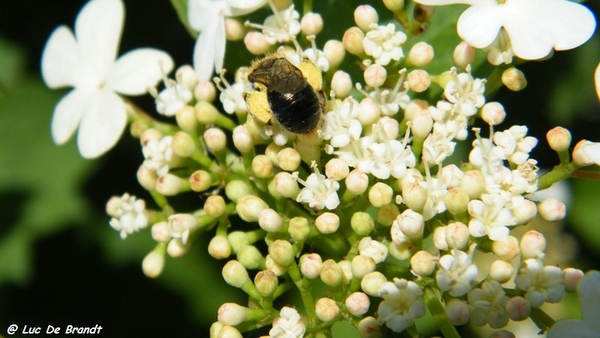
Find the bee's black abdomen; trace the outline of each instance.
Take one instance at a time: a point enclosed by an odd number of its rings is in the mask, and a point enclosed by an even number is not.
[[[274,91],[268,91],[268,102],[275,118],[284,128],[293,133],[300,134],[308,134],[315,130],[318,126],[321,114],[321,107],[320,100],[316,91],[308,84],[305,88],[294,93],[281,93]]]

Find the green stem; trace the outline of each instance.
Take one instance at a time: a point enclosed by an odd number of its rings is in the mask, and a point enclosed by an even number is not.
[[[313,297],[310,288],[307,289],[303,287],[303,281],[298,267],[295,261],[287,267],[287,271],[292,280],[300,292],[303,303],[308,317],[312,319],[315,318],[315,305]]]
[[[547,314],[542,310],[539,308],[533,308],[531,312],[530,317],[535,324],[543,331],[545,331],[554,325],[555,323],[554,319],[553,319]]]
[[[426,286],[424,289],[424,298],[426,305],[432,314],[438,325],[442,333],[445,338],[460,338],[460,335],[454,326],[449,320],[446,315],[444,308],[434,290],[431,286]]]
[[[551,186],[555,183],[565,179],[573,177],[573,173],[577,168],[573,163],[568,165],[559,165],[555,167],[549,172],[541,176],[538,180],[538,190],[542,190],[547,188]]]

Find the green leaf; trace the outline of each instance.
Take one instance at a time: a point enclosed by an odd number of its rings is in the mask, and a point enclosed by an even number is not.
[[[187,12],[188,4],[188,0],[170,0],[172,5],[177,13],[180,20],[183,24],[187,31],[189,32],[191,36],[195,38],[198,36],[198,32],[191,27],[188,20],[188,10]]]
[[[597,254],[600,254],[600,221],[598,217],[598,207],[600,204],[600,196],[597,191],[600,191],[600,182],[589,180],[573,180],[573,202],[568,215],[568,220],[572,225],[574,230],[587,248],[593,251]]]

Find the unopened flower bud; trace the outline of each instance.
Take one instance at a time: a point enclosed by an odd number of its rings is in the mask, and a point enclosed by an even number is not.
[[[545,256],[544,252],[546,248],[547,243],[545,238],[543,234],[534,230],[529,230],[522,236],[520,244],[520,248],[523,259],[535,258],[536,259],[543,259]]]
[[[228,325],[224,325],[218,332],[218,333],[215,338],[243,338],[242,334],[239,331],[236,327]],[[211,338],[213,337],[212,335]]]
[[[191,88],[195,87],[198,81],[196,74],[192,66],[188,65],[183,65],[177,69],[176,74],[175,76],[178,82],[185,85],[186,87]]]
[[[252,170],[256,176],[256,177],[261,178],[266,178],[270,177],[273,173],[273,164],[269,158],[265,155],[258,155],[253,158],[252,165]]]
[[[527,81],[522,71],[514,67],[506,69],[503,73],[501,77],[502,83],[509,89],[513,91],[519,91],[524,89],[527,85]]]
[[[418,42],[413,46],[409,52],[407,57],[407,61],[414,66],[418,67],[422,67],[430,63],[434,56],[434,50],[432,46],[425,42]]]
[[[151,232],[153,240],[157,242],[161,242],[165,243],[171,240],[171,236],[169,231],[168,224],[166,221],[162,221],[154,224],[151,229]]]
[[[315,305],[315,312],[318,319],[326,323],[331,322],[336,319],[339,314],[340,310],[334,299],[326,297],[318,299]]]
[[[366,274],[371,272],[375,270],[376,266],[375,260],[371,257],[359,254],[354,257],[351,263],[351,268],[353,276],[358,279],[362,279]]]
[[[178,125],[182,130],[186,132],[191,133],[195,131],[197,127],[197,120],[195,116],[195,109],[192,107],[187,105],[176,113],[176,120]]]
[[[268,249],[270,257],[272,258],[274,262],[283,266],[286,267],[293,263],[295,255],[292,245],[289,241],[283,240],[276,240],[270,244]]]
[[[144,132],[140,135],[140,143],[142,147],[146,146],[150,141],[159,141],[164,137],[163,133],[155,129],[151,128],[144,130]]]
[[[251,192],[249,187],[244,181],[235,179],[228,182],[225,186],[225,194],[231,201],[236,202],[242,197],[250,194]]]
[[[433,120],[430,113],[427,109],[422,109],[417,112],[412,118],[411,133],[415,137],[419,139],[425,139],[430,133],[433,127]]]
[[[580,281],[582,277],[583,279],[584,274],[582,270],[573,268],[567,268],[563,270],[563,283],[567,292],[575,292]]]
[[[172,196],[176,195],[182,191],[184,187],[184,183],[181,178],[171,174],[167,174],[160,176],[156,182],[156,186],[155,187],[157,192],[165,196]]]
[[[272,259],[270,255],[267,255],[265,261],[265,265],[266,269],[273,272],[276,276],[280,276],[284,275],[287,271],[286,267],[283,266],[277,263]]]
[[[297,150],[293,148],[287,147],[280,150],[277,154],[277,158],[280,168],[284,170],[292,172],[296,170],[299,166],[301,162],[301,157]]]
[[[450,213],[456,215],[465,212],[467,209],[468,204],[470,200],[468,195],[466,191],[460,188],[456,187],[454,188],[450,188],[446,194],[443,197],[444,205],[445,203],[447,209]]]
[[[266,37],[261,32],[255,31],[249,31],[244,38],[244,43],[248,51],[254,55],[261,55],[267,53],[271,49],[271,45],[267,41]]]
[[[216,94],[216,89],[212,81],[200,81],[194,88],[194,96],[198,102],[211,102],[215,100]],[[196,118],[200,121],[197,114],[196,105],[195,110],[196,114]]]
[[[145,189],[149,191],[151,191],[155,189],[155,185],[158,178],[155,171],[151,170],[149,170],[143,165],[141,165],[138,170],[136,174],[137,179],[141,186]]]
[[[339,227],[340,223],[340,218],[335,213],[329,212],[325,212],[317,217],[315,220],[315,226],[319,231],[320,233],[324,234],[328,234],[336,232]]]
[[[381,113],[381,109],[379,103],[375,102],[372,97],[367,97],[362,99],[360,103],[359,108],[360,114],[358,114],[357,119],[363,126],[370,126],[378,121],[380,117]]]
[[[427,101],[416,99],[415,100],[411,100],[407,105],[405,109],[405,115],[406,119],[410,120],[414,119],[416,115],[424,111],[429,115],[428,109],[429,105],[428,105]]]
[[[234,303],[224,303],[219,307],[218,312],[218,321],[223,324],[232,326],[237,325],[245,321],[247,317],[247,308],[246,308]]]
[[[361,316],[367,312],[370,306],[370,302],[369,298],[365,293],[361,292],[354,292],[346,298],[345,303],[347,309],[352,315],[357,316]]]
[[[431,78],[428,73],[424,70],[417,69],[410,72],[407,77],[407,81],[409,88],[415,92],[419,93],[423,92],[428,89],[431,84]]]
[[[481,112],[482,119],[487,123],[492,126],[498,125],[504,121],[506,114],[504,107],[500,103],[496,102],[488,102],[482,107]]]
[[[420,211],[424,208],[427,198],[427,189],[418,183],[414,183],[403,186],[402,191],[403,202],[411,209]]]
[[[334,158],[329,160],[325,166],[325,173],[328,179],[335,181],[339,181],[346,178],[349,173],[349,168],[346,162],[339,158]]]
[[[226,39],[230,41],[241,41],[244,37],[246,32],[244,26],[240,21],[230,18],[225,18],[225,29]]]
[[[409,238],[414,239],[422,237],[424,228],[424,220],[423,216],[419,213],[415,212],[411,209],[407,209],[401,214],[397,217],[396,221],[399,227],[403,234]]]
[[[358,235],[363,236],[367,235],[373,231],[374,227],[374,222],[372,218],[368,213],[359,211],[354,213],[351,218],[350,224],[352,228]]]
[[[180,238],[172,238],[167,245],[167,253],[170,257],[177,258],[184,256],[190,249],[191,247],[192,242],[188,241],[184,244]]]
[[[268,206],[263,200],[258,197],[254,195],[249,194],[239,198],[236,205],[236,210],[241,219],[247,222],[255,222],[258,220],[258,216],[262,210],[268,208]]]
[[[500,283],[505,283],[510,280],[514,272],[514,269],[511,263],[503,260],[496,260],[490,265],[489,277],[494,280]]]
[[[350,75],[342,70],[337,70],[334,74],[331,81],[331,89],[335,92],[336,98],[342,99],[347,97],[350,93],[352,91],[353,85]]]
[[[237,250],[236,257],[239,262],[247,269],[254,270],[258,268],[262,262],[264,257],[263,256],[256,246],[252,245],[245,245]]]
[[[471,312],[469,305],[465,301],[454,298],[447,303],[445,310],[446,315],[452,324],[457,326],[462,325],[468,323],[470,318]]]
[[[305,14],[302,18],[300,23],[302,32],[307,35],[316,35],[322,31],[323,27],[323,20],[320,14],[310,12]]]
[[[485,191],[486,184],[485,179],[482,173],[478,170],[470,170],[465,172],[460,182],[460,188],[466,192],[471,200],[476,199]]]
[[[152,278],[156,278],[162,273],[164,266],[165,261],[164,256],[164,251],[158,250],[155,249],[148,254],[142,261],[142,268],[143,272],[147,277]]]
[[[580,140],[575,146],[572,153],[573,161],[577,166],[583,167],[593,165],[600,165],[600,143],[591,142],[586,140]]]
[[[531,312],[531,305],[529,301],[523,297],[519,296],[511,297],[506,304],[506,311],[509,317],[513,321],[520,321],[524,320],[528,318]]]
[[[219,112],[211,103],[204,101],[200,101],[194,106],[196,118],[200,123],[205,124],[213,124],[217,119]]]
[[[246,154],[254,150],[254,141],[252,135],[248,131],[245,125],[240,125],[233,129],[232,138],[235,148],[239,150],[242,154]]]
[[[280,172],[274,177],[272,181],[272,185],[276,192],[278,194],[283,197],[288,198],[294,198],[299,194],[299,189],[297,181],[293,178],[291,174],[287,172]]]
[[[396,12],[402,10],[404,7],[404,0],[383,0],[383,2],[386,8],[393,12]]]
[[[461,249],[466,248],[469,242],[470,235],[469,230],[467,226],[461,222],[453,222],[442,228],[445,230],[445,234],[444,238],[447,243],[448,248]]]
[[[388,250],[387,246],[380,242],[371,239],[371,237],[365,237],[360,240],[358,245],[358,249],[360,254],[361,255],[373,258],[376,264],[382,262],[386,259],[388,254]]]
[[[241,263],[236,260],[229,260],[225,265],[222,270],[222,275],[226,283],[234,287],[241,288],[244,284],[250,280],[248,273],[245,267]]]
[[[227,142],[227,138],[224,132],[219,128],[214,127],[206,130],[203,136],[206,143],[207,148],[213,153],[222,151],[226,148]]]
[[[352,27],[344,32],[342,41],[345,48],[348,52],[352,54],[357,55],[364,53],[363,45],[362,42],[365,37],[364,32],[360,28],[356,27]]]
[[[192,190],[196,192],[201,192],[209,189],[212,184],[212,179],[210,173],[204,170],[196,170],[189,178],[189,183]]]
[[[494,242],[493,241],[492,249],[495,255],[499,258],[506,261],[510,261],[510,260],[518,255],[520,251],[519,248],[519,243],[517,239],[513,236],[509,236],[505,238]]]
[[[320,274],[321,279],[327,286],[331,287],[335,287],[341,284],[344,276],[342,268],[332,259],[329,259],[323,262]]]
[[[216,259],[223,259],[228,258],[231,254],[232,248],[226,236],[218,235],[213,237],[209,243],[208,247],[208,251],[211,256]]]
[[[472,65],[474,63],[476,55],[476,49],[463,40],[462,42],[457,45],[453,52],[453,59],[455,64],[460,68],[465,69],[468,65]]]
[[[382,336],[380,327],[377,321],[374,317],[369,316],[360,320],[357,326],[358,333],[361,338],[379,338]]]
[[[369,180],[367,175],[359,170],[357,169],[353,169],[346,178],[345,182],[347,189],[351,194],[355,195],[359,195],[363,194],[366,190],[369,184]]]
[[[374,88],[379,87],[383,85],[387,77],[387,72],[384,67],[380,65],[375,63],[376,64],[372,64],[366,68],[363,75],[364,77],[365,83],[369,86]]]
[[[307,279],[311,280],[315,279],[319,277],[322,269],[323,262],[321,257],[316,253],[304,254],[300,259],[300,271]]]
[[[323,52],[330,65],[330,68],[338,68],[342,62],[345,56],[345,50],[344,45],[341,41],[335,40],[328,40],[325,44],[323,48]]]
[[[180,131],[180,132],[175,133],[172,140],[171,147],[175,154],[181,157],[188,157],[192,155],[196,150],[196,146],[192,137],[188,133]]]
[[[563,219],[566,215],[566,206],[561,202],[553,198],[547,198],[538,205],[538,210],[540,215],[547,221],[558,221]]]
[[[376,10],[372,7],[368,5],[361,5],[356,8],[354,12],[354,18],[355,22],[360,29],[365,32],[369,31],[371,23],[378,23],[379,18]]]
[[[254,283],[258,291],[262,297],[269,297],[273,295],[279,285],[277,276],[271,271],[267,270],[262,270],[257,273],[254,279]]]
[[[361,289],[367,294],[373,297],[379,297],[379,291],[382,285],[387,282],[387,278],[379,271],[375,271],[368,273],[362,278],[361,283]]]
[[[384,133],[388,139],[395,139],[398,137],[400,128],[399,123],[397,120],[387,116],[385,116],[380,119],[379,120],[377,124],[378,126]]]
[[[217,218],[221,216],[225,213],[226,206],[225,201],[223,197],[219,195],[210,195],[206,200],[204,205],[204,209],[207,215],[214,218]]]
[[[435,228],[433,235],[433,242],[435,247],[439,250],[444,251],[448,251],[449,249],[448,243],[446,240],[446,226],[443,226]]]
[[[258,222],[260,227],[264,230],[268,232],[278,232],[283,230],[283,221],[280,215],[274,209],[268,208],[261,211],[258,216]]]
[[[567,151],[570,147],[572,138],[570,131],[562,127],[556,127],[547,132],[546,137],[550,148],[557,152]]]
[[[273,142],[271,142],[267,147],[265,150],[265,155],[272,161],[274,165],[279,166],[277,155],[284,147],[280,146]]]
[[[432,273],[435,268],[436,264],[434,257],[427,251],[421,250],[416,253],[412,256],[410,260],[410,264],[412,271],[416,274],[420,276],[428,276]]]
[[[391,203],[393,195],[393,191],[391,187],[386,184],[381,182],[377,182],[376,184],[372,186],[368,193],[369,202],[375,207],[380,207]]]

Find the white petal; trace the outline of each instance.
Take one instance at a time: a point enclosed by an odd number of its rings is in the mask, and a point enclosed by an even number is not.
[[[597,330],[600,330],[600,272],[596,271],[590,271],[583,278],[578,286],[578,290],[580,305],[584,320],[589,323],[594,323]]]
[[[500,13],[502,8],[497,5],[480,5],[476,6],[472,6],[462,13],[457,24],[457,30],[460,37],[468,43],[476,48],[483,48],[489,46],[496,38],[503,23],[503,17]]]
[[[85,91],[81,89],[74,89],[62,98],[56,106],[54,112],[51,124],[51,132],[54,142],[59,145],[63,144],[71,138],[80,122],[85,110],[85,106],[88,101],[91,94],[89,91]]]
[[[155,87],[157,83],[162,77],[162,75],[170,72],[174,68],[174,63],[171,57],[166,53],[158,49],[146,48],[141,48],[129,52],[123,55],[116,61],[107,78],[105,88],[127,95],[140,95],[147,92],[148,87]]]
[[[598,338],[599,332],[595,328],[590,326],[589,323],[579,320],[570,319],[568,320],[561,320],[556,323],[548,332],[547,338],[562,338],[566,337],[589,338]]]
[[[228,16],[238,16],[250,13],[264,6],[268,2],[265,0],[225,0],[230,6],[229,11],[225,13]]]
[[[105,90],[94,93],[90,97],[78,131],[78,145],[81,155],[85,158],[94,158],[100,156],[114,146],[119,139],[126,125],[127,118],[125,105],[123,101],[119,96],[112,92]]]
[[[188,19],[190,26],[198,31],[202,31],[218,16],[223,16],[223,12],[225,12],[228,6],[225,1],[216,0],[189,0],[188,5]]]
[[[415,0],[415,2],[425,5],[438,6],[456,4],[471,4],[479,2],[481,2],[477,0]]]
[[[75,32],[83,60],[99,74],[106,76],[116,57],[124,19],[124,8],[123,3],[119,0],[91,0],[83,7],[78,16],[75,25]]]
[[[74,67],[72,66],[78,62],[78,50],[77,43],[70,29],[65,26],[60,26],[54,30],[47,42],[42,55],[41,68],[43,80],[49,88],[57,88],[67,86],[72,86],[75,84]]]
[[[217,66],[222,68],[225,46],[225,31],[224,18],[221,16],[217,16],[201,31],[194,48],[194,68],[200,82],[205,81],[209,81],[212,75],[214,70]]]

